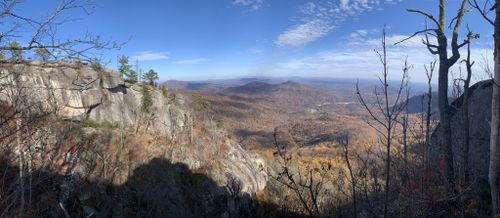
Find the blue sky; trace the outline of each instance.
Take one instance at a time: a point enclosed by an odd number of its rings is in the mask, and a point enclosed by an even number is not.
[[[59,29],[58,33],[62,38],[78,36],[88,31],[119,42],[128,41],[121,50],[101,52],[103,59],[109,61],[108,67],[116,69],[116,57],[121,54],[130,56],[131,60],[138,60],[144,70],[152,68],[160,73],[160,80],[164,81],[169,79],[188,80],[214,79],[259,76],[273,77],[290,76],[374,78],[381,70],[374,50],[378,48],[382,28],[387,24],[388,42],[395,42],[423,28],[424,19],[420,16],[406,12],[405,8],[418,8],[436,14],[438,8],[436,0],[146,0],[138,1],[98,0],[90,16],[78,11],[66,15],[77,19]],[[434,59],[420,43],[420,36],[402,45],[391,46],[389,51],[391,75],[394,79],[399,76],[403,59],[407,56],[409,61],[414,67],[410,74],[413,80],[424,81],[423,65]],[[481,39],[475,42],[473,56],[476,60],[478,72],[485,59],[492,59],[492,28],[474,12],[469,12],[463,25],[469,24],[474,32],[481,34]],[[59,1],[29,1],[20,5],[17,10],[30,15],[44,16]],[[449,20],[455,14],[460,0],[448,0]]]

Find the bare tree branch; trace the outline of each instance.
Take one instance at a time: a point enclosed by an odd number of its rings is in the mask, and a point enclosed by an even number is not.
[[[436,24],[436,26],[440,27],[441,26],[439,22],[438,22],[434,16],[426,12],[416,9],[407,9],[408,12],[417,13],[423,15],[429,19]],[[444,31],[442,30],[440,29],[440,31]]]
[[[481,7],[477,1],[478,0],[471,0],[469,3],[470,6],[478,11],[483,18],[490,24],[493,26],[494,26],[494,21],[490,18],[488,17],[488,13],[493,9],[494,11],[494,7],[490,7],[490,9],[487,9],[488,6],[491,6],[490,1],[491,0],[485,0],[485,2],[483,6]]]

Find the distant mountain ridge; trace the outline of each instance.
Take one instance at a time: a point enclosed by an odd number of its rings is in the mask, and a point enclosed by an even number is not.
[[[162,84],[165,85],[171,89],[182,90],[187,91],[204,92],[217,93],[227,88],[244,85],[248,83],[255,82],[266,82],[271,83],[276,81],[270,79],[262,78],[257,78],[252,77],[248,78],[229,79],[213,80],[208,80],[190,81],[172,80],[168,80]]]
[[[427,111],[428,104],[428,100],[429,98],[427,93],[417,95],[409,98],[407,104],[407,112],[410,114],[415,114],[425,112]],[[437,92],[433,92],[431,96],[431,118],[434,119],[439,119],[438,97],[438,93]]]
[[[268,83],[259,81],[254,81],[241,86],[232,87],[222,90],[222,93],[241,93],[250,94],[265,93],[269,93],[283,91],[293,91],[298,92],[303,91],[307,91],[312,88],[295,82],[289,81],[283,83],[275,84]]]
[[[194,82],[182,81],[174,80],[170,80],[162,84],[165,85],[171,89],[178,90],[193,91],[210,92],[214,92],[212,93],[218,92],[226,88],[230,87],[230,85],[212,83],[202,82]]]

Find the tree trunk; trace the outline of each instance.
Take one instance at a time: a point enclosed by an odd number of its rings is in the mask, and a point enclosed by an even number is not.
[[[430,128],[432,112],[432,97],[433,99],[432,93],[432,89],[431,78],[429,78],[428,83],[428,92],[427,94],[428,96],[426,116],[425,126],[426,124],[425,134],[425,138],[426,150],[427,148],[426,155],[428,152],[428,146],[430,139],[430,132],[431,128]]]
[[[19,171],[20,191],[20,200],[19,213],[19,217],[24,217],[25,194],[24,189],[25,191],[24,180],[24,150],[21,138],[21,126],[22,124],[20,118],[21,115],[18,112],[15,119],[16,123],[16,142],[18,149],[17,147],[19,166]]]
[[[343,140],[342,144],[344,148],[344,156],[348,169],[351,182],[351,192],[353,204],[353,212],[354,218],[357,218],[357,203],[356,188],[357,184],[355,176],[353,170],[353,168],[349,159],[349,152],[348,148],[349,144],[349,137],[348,135],[344,138],[346,138],[345,143]]]
[[[464,133],[464,141],[463,158],[464,182],[464,186],[468,186],[470,178],[469,156],[470,140],[469,111],[468,104],[469,86],[469,82],[466,82],[467,85],[464,88],[464,96],[463,100],[464,114],[463,120],[464,130],[463,135]]]
[[[402,124],[403,138],[403,154],[404,168],[402,182],[403,186],[406,184],[409,178],[408,169],[408,124],[408,109],[406,109],[405,115],[404,115]],[[405,99],[409,99],[408,97]]]
[[[467,70],[467,74],[466,78],[464,82],[464,87],[463,100],[462,105],[464,114],[463,115],[463,122],[464,130],[463,135],[464,139],[463,158],[464,182],[464,187],[467,187],[469,185],[470,177],[469,157],[470,143],[470,133],[469,110],[469,105],[468,101],[469,101],[470,84],[472,73],[472,66],[473,64],[471,60],[471,46],[472,34],[469,30],[468,38],[469,42],[467,46],[467,58],[465,62]]]
[[[449,108],[448,95],[448,77],[449,67],[447,63],[448,61],[445,56],[445,60],[440,60],[439,68],[438,89],[438,103],[440,115],[440,132],[439,136],[441,147],[443,151],[445,166],[445,170],[447,182],[448,189],[450,193],[454,193],[454,169],[453,152],[451,138],[451,129]]]
[[[389,127],[389,129],[387,133],[386,150],[387,154],[386,155],[386,170],[385,168],[386,173],[385,190],[384,209],[384,217],[387,218],[388,216],[388,209],[389,199],[390,189],[389,191],[390,185],[390,172],[391,156],[390,152],[391,152],[391,127]]]
[[[494,62],[494,81],[492,97],[492,113],[491,124],[490,147],[490,155],[489,178],[491,194],[492,204],[492,216],[495,217],[499,215],[499,204],[498,200],[499,196],[498,189],[498,163],[500,152],[499,148],[500,144],[499,138],[500,124],[499,120],[500,118],[500,92],[499,88],[500,80],[500,58],[499,54],[500,50],[500,0],[496,0],[496,9],[495,7],[496,15],[495,22],[494,39],[495,43]]]

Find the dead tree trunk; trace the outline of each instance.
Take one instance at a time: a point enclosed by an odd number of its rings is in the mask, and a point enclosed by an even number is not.
[[[490,147],[490,156],[489,179],[491,192],[492,204],[492,213],[493,217],[497,217],[499,214],[499,182],[498,177],[500,149],[500,139],[499,141],[500,128],[500,57],[500,0],[496,0],[496,5],[495,9],[496,15],[494,26],[494,39],[495,43],[494,60],[494,81],[492,99],[492,113],[491,124]]]
[[[500,150],[500,139],[499,141],[500,128],[500,58],[499,54],[500,50],[500,0],[495,0],[493,7],[487,8],[491,0],[486,0],[484,6],[480,6],[476,0],[472,0],[471,4],[472,8],[476,9],[485,20],[494,27],[494,44],[495,48],[494,53],[494,73],[492,97],[492,104],[491,108],[492,114],[490,126],[490,152],[489,175],[489,181],[492,204],[492,217],[497,217],[500,215],[499,210],[500,206],[499,203],[499,186],[498,173]],[[495,19],[493,20],[488,17],[488,12],[492,11],[495,10]]]
[[[353,204],[353,212],[354,218],[357,218],[357,200],[356,193],[357,179],[356,179],[353,171],[353,167],[350,161],[349,154],[349,136],[347,135],[346,134],[345,139],[341,139],[339,142],[343,149],[343,155],[348,168],[350,180],[351,182],[351,192]]]
[[[443,154],[445,165],[445,172],[448,190],[450,194],[455,195],[455,175],[452,144],[451,139],[450,108],[448,100],[448,76],[450,68],[459,60],[460,56],[459,49],[467,44],[467,40],[459,44],[458,39],[459,32],[466,9],[466,5],[468,4],[468,0],[462,0],[461,6],[456,16],[451,21],[450,28],[453,24],[453,29],[451,43],[451,49],[452,55],[448,58],[448,39],[446,35],[446,30],[447,26],[446,19],[446,0],[439,0],[439,16],[437,20],[433,15],[420,10],[410,9],[407,11],[423,15],[426,19],[431,21],[435,26],[435,28],[430,29],[426,26],[424,30],[418,31],[408,38],[408,39],[420,34],[424,34],[425,36],[424,43],[431,54],[438,55],[439,57],[438,80],[438,104],[440,115],[440,131],[438,135]],[[429,32],[433,32],[436,38],[437,44],[431,43],[429,39]]]
[[[381,41],[382,49],[382,53],[378,53],[380,62],[383,67],[382,76],[380,79],[380,91],[376,88],[374,93],[377,100],[374,107],[371,107],[365,100],[359,89],[358,84],[356,84],[356,93],[359,100],[364,109],[368,112],[372,121],[367,121],[370,126],[378,132],[382,139],[385,147],[385,159],[383,160],[385,163],[384,206],[384,217],[389,217],[389,208],[391,180],[392,144],[394,129],[400,114],[404,108],[401,105],[403,91],[406,89],[407,85],[409,67],[407,61],[404,62],[403,73],[400,85],[397,90],[397,98],[392,102],[389,97],[388,67],[387,54],[386,37],[385,28],[383,32],[383,37]]]
[[[464,90],[462,108],[463,106],[463,120],[464,130],[463,134],[464,140],[463,154],[464,186],[467,186],[470,182],[470,178],[469,155],[470,142],[469,109],[469,105],[468,105],[470,90],[469,90],[472,73],[472,68],[475,62],[471,60],[471,43],[472,39],[480,38],[479,36],[474,34],[469,30],[468,36],[467,52],[467,56],[464,62],[466,66],[467,73],[466,77],[464,81],[464,85],[463,90]]]
[[[440,130],[439,139],[443,153],[444,161],[445,159],[446,169],[445,168],[447,183],[449,190],[453,191],[454,182],[454,178],[453,153],[451,139],[451,128],[448,97],[448,73],[450,67],[447,60],[448,60],[445,53],[444,55],[440,55],[440,64],[438,70],[438,106],[440,114]],[[443,50],[446,50],[446,46],[444,46]]]
[[[425,67],[426,71],[428,89],[427,96],[428,97],[427,102],[426,119],[425,123],[426,127],[425,132],[425,143],[428,150],[428,144],[430,140],[431,123],[432,111],[432,98],[433,100],[432,91],[432,80],[433,74],[435,69],[436,61],[434,61],[430,63],[429,68]]]
[[[19,166],[19,170],[20,198],[19,215],[20,217],[24,217],[25,194],[24,173],[24,148],[21,137],[21,127],[22,123],[20,117],[21,117],[19,113],[17,113],[18,115],[16,118],[16,142],[18,149],[17,147]]]
[[[432,108],[432,101],[433,97],[432,90],[432,79],[435,69],[437,61],[435,59],[432,63],[431,61],[428,67],[424,65],[426,72],[428,90],[426,94],[428,98],[427,97],[427,102],[425,116],[425,139],[424,146],[423,169],[423,175],[421,179],[422,182],[421,191],[422,196],[425,197],[426,193],[425,191],[428,187],[428,178],[427,173],[429,172],[430,160],[430,136],[431,126]],[[429,211],[428,209],[430,205],[428,204],[424,204],[425,212],[425,217],[429,217]]]

